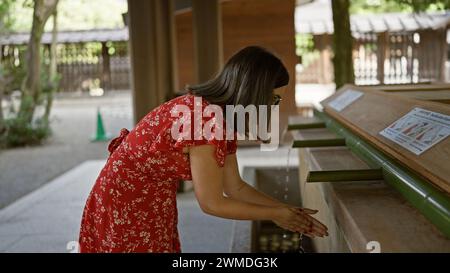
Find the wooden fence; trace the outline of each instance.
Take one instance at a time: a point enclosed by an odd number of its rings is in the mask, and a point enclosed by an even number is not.
[[[447,53],[447,44],[445,30],[437,31],[400,32],[392,33],[354,33],[353,59],[354,63],[355,83],[359,85],[388,84],[398,84],[441,81],[445,80]],[[331,44],[332,40],[330,35],[314,36],[314,51],[309,54],[314,57],[298,74],[298,82],[305,83],[333,83],[333,73]]]
[[[60,87],[60,91],[64,92],[85,91],[95,88],[101,88],[106,91],[113,90],[123,90],[130,89],[130,62],[127,47],[127,41],[122,42],[95,42],[68,44],[59,44],[57,47],[57,68],[58,72],[61,76]],[[26,46],[22,45],[14,45],[12,46],[2,46],[1,55],[1,62],[10,67],[14,66],[18,71],[24,68],[25,52]],[[44,64],[48,64],[48,59],[49,45],[43,46],[44,58]]]

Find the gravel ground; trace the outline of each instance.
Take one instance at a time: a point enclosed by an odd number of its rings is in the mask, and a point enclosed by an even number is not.
[[[72,96],[63,96],[56,99],[52,110],[51,123],[53,134],[44,145],[32,147],[17,148],[5,150],[0,150],[0,208],[4,207],[22,196],[38,188],[47,182],[84,161],[92,159],[103,159],[107,157],[107,142],[90,142],[96,127],[96,110],[100,107],[106,131],[114,137],[118,134],[121,128],[132,128],[131,93],[125,91],[109,93],[102,97]]]

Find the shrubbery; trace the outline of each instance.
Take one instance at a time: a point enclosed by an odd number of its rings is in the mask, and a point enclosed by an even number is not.
[[[41,120],[37,120],[31,124],[27,121],[23,119],[17,117],[4,120],[4,132],[0,136],[0,148],[8,148],[41,144],[43,141],[51,135],[51,129],[47,121]]]

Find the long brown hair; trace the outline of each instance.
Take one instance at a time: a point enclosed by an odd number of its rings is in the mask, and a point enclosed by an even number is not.
[[[222,106],[229,105],[241,105],[245,107],[249,105],[254,105],[257,107],[261,105],[271,105],[273,98],[273,90],[286,85],[289,83],[289,75],[285,67],[279,58],[264,48],[257,46],[250,46],[244,48],[232,56],[227,62],[221,71],[213,78],[206,82],[187,87],[187,89],[192,95],[200,96],[210,103]]]

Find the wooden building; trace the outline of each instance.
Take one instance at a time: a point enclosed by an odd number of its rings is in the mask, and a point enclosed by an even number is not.
[[[81,91],[86,91],[90,89],[100,87],[107,91],[110,90],[128,90],[130,87],[130,79],[129,75],[130,67],[129,56],[127,47],[128,39],[128,31],[125,27],[121,29],[101,29],[70,31],[59,31],[57,37],[57,71],[61,74],[60,91],[66,92]],[[0,37],[1,53],[1,61],[6,65],[18,67],[24,64],[25,52],[29,39],[29,33],[15,33],[6,35]],[[42,42],[44,46],[44,54],[48,54],[51,42],[51,32],[43,33]]]
[[[283,89],[283,101],[281,105],[280,117],[281,121],[280,128],[286,125],[288,113],[295,113],[295,66],[297,59],[295,52],[295,36],[294,15],[296,4],[295,0],[278,1],[274,0],[220,0],[206,1],[199,0],[185,1],[171,1],[159,0],[147,1],[129,0],[130,55],[132,62],[132,76],[135,118],[139,119],[151,109],[159,104],[175,92],[183,89],[186,84],[193,84],[207,80],[219,71],[225,60],[242,48],[251,45],[257,45],[265,47],[271,50],[281,58],[288,70],[291,80],[288,87]]]
[[[351,16],[351,24],[354,40],[354,63],[356,84],[362,85],[371,84],[389,84],[446,81],[446,64],[448,57],[447,33],[450,22],[450,13],[446,12],[410,14],[406,13],[393,13]],[[302,83],[333,83],[332,46],[333,24],[331,6],[329,0],[320,0],[300,7],[296,12],[296,33],[312,37],[314,44],[314,51],[320,53],[302,69],[297,80]]]

